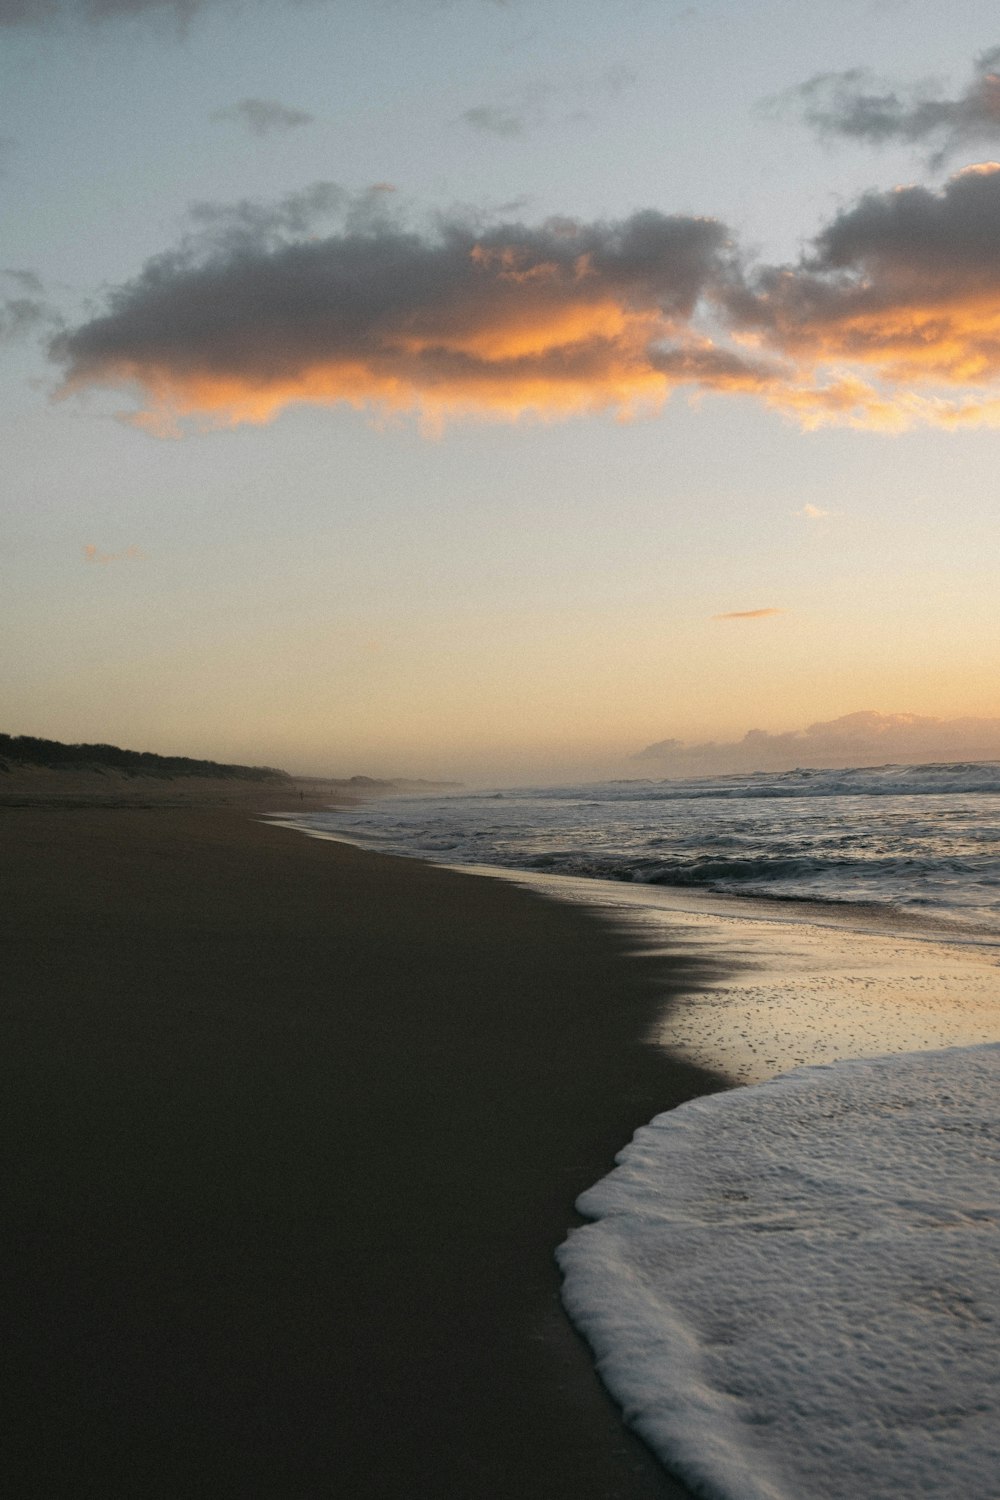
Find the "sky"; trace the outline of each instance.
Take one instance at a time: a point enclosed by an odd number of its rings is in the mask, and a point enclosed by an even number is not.
[[[620,0],[86,0],[0,0],[0,674],[4,731],[281,766],[303,774],[414,776],[503,784],[809,764],[1000,756],[1000,655],[995,508],[1000,434],[1000,23],[981,0],[947,8],[925,0]]]

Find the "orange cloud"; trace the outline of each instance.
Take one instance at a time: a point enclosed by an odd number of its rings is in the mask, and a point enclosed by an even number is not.
[[[117,360],[102,367],[101,383],[136,387],[146,399],[146,417],[159,423],[194,416],[213,426],[268,422],[287,406],[298,403],[377,408],[386,412],[417,412],[427,423],[467,415],[511,420],[530,412],[548,418],[611,408],[625,417],[663,404],[675,382],[650,364],[645,352],[652,329],[649,318],[598,306],[539,312],[534,321],[498,320],[497,326],[424,333],[406,330],[389,347],[371,351],[367,356],[334,353],[289,371],[281,367],[263,373],[182,369],[165,362],[152,365],[136,360]]]
[[[756,390],[775,377],[764,361],[721,346],[693,326],[696,306],[722,274],[728,247],[724,228],[713,220],[644,213],[610,226],[554,221],[535,229],[503,225],[480,235],[454,226],[432,241],[380,223],[366,230],[280,244],[264,238],[252,252],[245,232],[237,249],[156,262],[116,296],[109,312],[54,341],[53,352],[67,365],[62,395],[94,385],[130,389],[140,396],[139,423],[162,433],[186,418],[211,426],[268,421],[291,403],[346,404],[392,412],[416,411],[430,425],[462,414],[511,420],[528,413],[548,418],[609,409],[623,417],[658,408],[677,386]]]
[[[711,219],[643,212],[616,224],[554,220],[535,228],[511,223],[480,231],[453,224],[426,238],[380,218],[349,218],[341,233],[308,238],[303,214],[321,187],[324,213],[336,205],[330,183],[268,208],[239,204],[239,234],[155,260],[131,283],[115,292],[107,312],[55,338],[51,353],[65,366],[61,395],[96,386],[126,389],[138,398],[137,424],[164,435],[188,422],[207,427],[267,422],[293,403],[415,413],[428,428],[463,415],[503,420],[611,411],[623,418],[659,409],[675,389],[753,396],[807,428],[831,423],[895,431],[920,423],[949,427],[1000,424],[1000,167],[986,162],[955,175],[939,192],[915,187],[868,195],[834,218],[797,266],[745,268],[722,225]],[[226,212],[202,205],[203,218]]]
[[[918,187],[865,195],[855,207],[839,215],[815,241],[816,254],[796,268],[765,269],[728,294],[728,307],[743,336],[790,361],[795,376],[764,394],[768,402],[798,417],[806,427],[832,421],[894,430],[923,422],[939,425],[996,424],[1000,381],[1000,263],[995,252],[1000,232],[1000,165],[982,162],[953,176],[939,193]]]
[[[127,547],[124,551],[116,553],[103,552],[93,543],[84,545],[83,552],[85,561],[104,565],[123,560],[135,560],[144,559],[145,555],[139,547],[134,545]]]
[[[758,619],[777,615],[783,613],[781,609],[769,607],[745,611],[736,611],[718,614],[710,617],[714,620],[735,620]]]

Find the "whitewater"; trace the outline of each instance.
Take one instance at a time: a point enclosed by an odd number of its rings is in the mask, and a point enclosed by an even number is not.
[[[1000,1494],[1000,1431],[996,1375],[996,1334],[1000,1311],[1000,1140],[996,1116],[1000,1046],[847,1062],[796,1071],[764,1084],[684,1104],[639,1131],[613,1173],[579,1199],[580,1210],[597,1222],[573,1233],[559,1252],[567,1308],[592,1345],[602,1377],[634,1427],[673,1470],[712,1500],[908,1500],[914,1496],[987,1500]]]
[[[1000,1123],[1000,764],[980,763],[625,782],[395,799],[291,820],[314,834],[517,880],[548,896],[583,904],[630,933],[639,953],[703,953],[716,977],[670,1005],[647,1040],[724,1074],[737,1086],[658,1116],[619,1153],[616,1169],[577,1201],[587,1220],[559,1250],[567,1309],[592,1346],[600,1373],[629,1421],[674,1472],[707,1500],[1000,1499],[1000,1397],[995,1379],[995,1343],[1000,1314]]]

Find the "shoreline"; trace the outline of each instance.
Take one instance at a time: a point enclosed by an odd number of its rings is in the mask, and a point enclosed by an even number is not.
[[[4,1285],[18,1291],[8,1379],[17,1445],[7,1486],[18,1495],[352,1495],[352,1500],[454,1496],[685,1497],[619,1417],[561,1307],[554,1250],[575,1223],[574,1198],[604,1174],[636,1128],[669,1106],[726,1084],[642,1040],[664,1005],[717,977],[718,964],[689,952],[647,956],[590,914],[496,880],[296,836],[237,807],[4,808],[4,1039],[12,1080],[4,1172],[12,1187],[4,1250]]]
[[[876,926],[869,913],[835,912],[798,903],[785,912],[776,901],[721,897],[565,877],[529,876],[518,883],[596,911],[613,928],[630,935],[637,951],[653,955],[679,943],[699,952],[717,965],[717,976],[709,985],[677,998],[648,1037],[674,1055],[723,1074],[733,1085],[756,1084],[803,1066],[894,1053],[929,1051],[1000,1041],[1000,979],[995,940],[979,941],[944,923],[894,922],[890,910]]]
[[[676,996],[647,1034],[649,1043],[726,1079],[728,1086],[758,1083],[807,1064],[1000,1041],[1000,972],[995,955],[1000,939],[939,920],[920,921],[895,911],[737,896],[499,866],[440,863],[405,854],[416,863],[500,881],[590,913],[641,956],[676,955],[678,950],[700,954],[714,970],[711,980]],[[365,849],[349,836],[312,826],[293,813],[275,819],[312,837]]]

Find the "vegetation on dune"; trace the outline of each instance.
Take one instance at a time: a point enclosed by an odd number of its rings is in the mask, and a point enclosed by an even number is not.
[[[0,733],[0,771],[10,770],[13,765],[32,765],[53,769],[105,771],[112,770],[126,774],[165,777],[210,777],[262,781],[289,780],[288,773],[276,768],[217,763],[212,761],[129,750],[106,744],[66,744],[30,736],[14,736]]]

